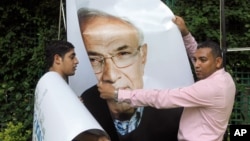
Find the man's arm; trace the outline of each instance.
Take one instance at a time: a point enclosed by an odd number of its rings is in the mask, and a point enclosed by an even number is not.
[[[175,18],[173,20],[174,23],[176,24],[180,31],[182,35],[184,43],[184,45],[186,49],[187,53],[189,57],[189,58],[193,58],[192,57],[195,52],[197,48],[197,43],[195,39],[189,31],[187,27],[183,18],[179,16],[175,16]]]
[[[217,92],[219,91],[220,87],[214,86],[214,79],[209,80],[205,81],[200,81],[189,86],[183,87],[184,88],[166,89],[141,89],[131,90],[119,89],[117,94],[115,89],[112,85],[104,84],[98,85],[98,89],[101,93],[101,98],[106,99],[114,99],[119,102],[125,102],[129,104],[134,107],[145,106],[149,106],[161,109],[167,108],[186,107],[191,107],[210,106],[214,104],[214,99],[218,98]],[[223,96],[219,97],[219,98],[223,99]]]

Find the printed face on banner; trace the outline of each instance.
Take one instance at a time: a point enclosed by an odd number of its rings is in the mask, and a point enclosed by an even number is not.
[[[170,9],[159,0],[147,0],[147,4],[142,0],[109,0],[104,2],[96,0],[75,0],[71,6],[69,0],[67,4],[67,39],[75,45],[77,54],[80,62],[75,75],[69,78],[69,84],[74,90],[79,95],[94,85],[99,82],[110,82],[115,88],[129,88],[133,89],[140,88],[174,88],[194,83],[193,82],[192,74],[182,38],[177,26],[172,21],[174,15]],[[144,5],[142,6],[135,6],[137,5]]]
[[[147,45],[142,42],[143,38],[142,34],[138,28],[137,28],[131,23],[118,17],[112,16],[100,11],[81,8],[78,12],[79,22],[81,35],[91,64],[94,72],[99,82],[109,83],[117,88],[138,89],[143,87],[143,77],[144,71],[147,55]]]

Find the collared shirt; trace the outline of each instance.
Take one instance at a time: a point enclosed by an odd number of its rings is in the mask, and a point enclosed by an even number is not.
[[[232,110],[236,91],[235,84],[230,74],[223,69],[219,69],[211,75],[205,79],[199,81],[190,86],[181,88],[158,90],[142,90],[144,89],[136,90],[119,90],[118,101],[125,101],[129,102],[133,106],[147,106],[147,105],[158,108],[164,108],[185,107],[180,121],[180,125],[178,135],[178,141],[222,141]]]
[[[122,135],[124,135],[131,132],[132,131],[137,128],[141,120],[142,115],[143,111],[144,108],[142,107],[138,107],[136,111],[133,115],[130,120],[123,121],[115,120],[114,119],[114,124],[119,134],[120,133]]]
[[[131,132],[132,131],[137,128],[140,122],[144,107],[138,107],[137,110],[131,118],[130,120],[126,121],[124,121],[114,120],[114,124],[119,134],[124,135]],[[197,43],[194,38],[191,34],[190,32],[189,34],[183,37],[183,41],[189,57],[191,57],[194,53],[196,49],[197,45]]]

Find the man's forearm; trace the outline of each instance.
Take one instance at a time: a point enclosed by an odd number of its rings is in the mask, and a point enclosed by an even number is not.
[[[193,58],[192,57],[194,54],[197,48],[197,43],[195,39],[190,32],[189,35],[188,33],[185,37],[184,35],[183,38],[184,45],[186,49],[187,53],[189,57],[189,58]]]

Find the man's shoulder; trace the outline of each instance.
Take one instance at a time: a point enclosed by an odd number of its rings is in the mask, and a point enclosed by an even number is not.
[[[87,99],[91,97],[94,98],[95,97],[99,97],[100,94],[98,90],[97,85],[95,85],[91,87],[84,91],[81,95],[81,96],[83,99]]]
[[[92,92],[99,93],[98,90],[97,85],[95,85],[91,87],[86,90],[82,93],[82,95],[85,94],[94,93]]]
[[[105,106],[106,100],[105,100],[101,98],[100,99],[100,94],[96,85],[93,86],[86,90],[82,93],[81,97],[85,106],[90,110],[90,109],[93,110],[98,110],[99,108],[103,108]]]
[[[183,108],[163,109],[158,109],[150,107],[145,107],[143,113],[140,126],[138,129],[138,133],[139,131],[139,129],[147,129],[146,131],[144,130],[144,132],[147,132],[149,137],[156,136],[158,137],[156,138],[165,138],[166,140],[170,140],[172,141],[177,140],[177,135],[180,121]]]

